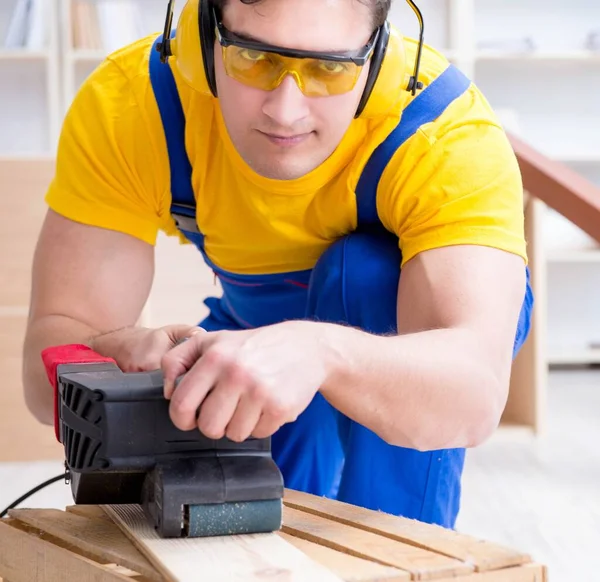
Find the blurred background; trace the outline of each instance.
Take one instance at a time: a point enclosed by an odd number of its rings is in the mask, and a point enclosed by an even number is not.
[[[464,495],[458,530],[518,548],[549,566],[551,582],[600,580],[600,413],[600,245],[600,224],[588,207],[600,203],[600,1],[590,0],[423,0],[418,3],[425,19],[425,41],[442,52],[480,86],[510,134],[527,145],[518,158],[527,168],[525,212],[536,301],[534,328],[527,345],[515,363],[510,397],[501,427],[488,443],[468,453],[464,481]],[[20,353],[29,297],[31,255],[44,212],[43,196],[53,171],[53,160],[63,116],[82,81],[110,51],[149,33],[162,31],[167,0],[0,0],[0,221],[0,365],[4,378],[0,398],[0,510],[31,487],[62,471],[62,451],[49,427],[40,427],[27,412],[21,395]],[[148,325],[196,321],[204,317],[203,297],[221,292],[194,250],[160,237],[155,284],[143,318]],[[33,495],[24,506],[62,507],[72,502],[68,486],[58,482]],[[414,15],[403,0],[394,0],[391,19],[406,36],[419,34]],[[185,2],[177,0],[176,16]]]

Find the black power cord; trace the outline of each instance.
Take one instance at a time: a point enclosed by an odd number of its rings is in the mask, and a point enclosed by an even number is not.
[[[12,503],[0,512],[0,519],[4,517],[8,514],[8,511],[14,508],[26,499],[40,490],[49,485],[62,479],[68,479],[68,473],[63,472],[63,473],[47,480],[33,488]]]

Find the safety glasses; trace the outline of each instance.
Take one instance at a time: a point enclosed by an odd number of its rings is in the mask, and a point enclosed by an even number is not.
[[[293,76],[304,95],[311,97],[317,97],[337,95],[351,91],[359,78],[362,68],[371,56],[380,31],[376,30],[367,44],[359,50],[335,53],[324,53],[282,48],[255,41],[236,34],[226,29],[217,17],[215,18],[217,39],[221,46],[224,66],[227,75],[245,85],[267,91],[275,89],[288,74]]]

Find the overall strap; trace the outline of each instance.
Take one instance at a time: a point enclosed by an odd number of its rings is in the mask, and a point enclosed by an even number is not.
[[[203,237],[198,229],[196,221],[196,203],[192,183],[192,167],[185,148],[185,117],[174,77],[169,64],[161,62],[157,46],[162,40],[161,34],[152,45],[149,61],[149,71],[151,83],[160,114],[164,130],[170,165],[171,214],[179,230],[193,243],[201,249],[203,245]]]
[[[438,118],[450,104],[467,90],[470,85],[470,80],[453,65],[449,65],[447,69],[407,106],[403,113],[399,124],[375,150],[366,164],[358,183],[356,193],[357,201],[358,229],[384,229],[378,216],[376,202],[378,185],[384,170],[398,148],[410,138],[421,126]]]

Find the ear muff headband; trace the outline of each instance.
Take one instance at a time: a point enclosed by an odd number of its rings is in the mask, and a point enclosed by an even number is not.
[[[169,0],[163,38],[167,39],[158,48],[164,63],[169,56],[173,56],[178,70],[189,85],[198,92],[217,97],[214,62],[215,30],[214,10],[209,0],[187,0],[179,17],[175,38],[171,38],[171,30],[174,0]],[[413,95],[424,86],[418,80],[419,68],[424,36],[423,17],[412,0],[406,0],[419,18],[420,28],[420,36],[413,74],[409,74],[402,36],[388,21],[381,27],[369,66],[369,70],[364,90],[359,103],[355,117],[371,118],[386,114],[399,99],[402,91],[410,91]]]

